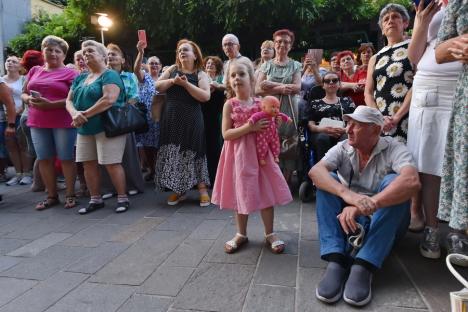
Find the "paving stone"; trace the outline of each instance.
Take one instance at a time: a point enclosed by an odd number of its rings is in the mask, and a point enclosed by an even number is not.
[[[91,226],[86,229],[79,232],[68,239],[62,242],[63,245],[70,246],[92,247],[96,247],[105,242],[111,239],[112,236],[118,232],[123,230],[123,226],[114,224],[96,224]]]
[[[162,218],[140,218],[140,220],[134,223],[127,227],[122,231],[117,233],[110,238],[110,241],[120,242],[121,243],[132,244],[158,225],[162,223],[166,219]]]
[[[279,231],[275,233],[277,233],[279,239],[284,241],[286,245],[284,252],[285,254],[298,255],[299,246],[299,242],[298,237],[299,239],[299,233],[289,232],[279,232]]]
[[[167,204],[165,205],[156,207],[153,211],[146,215],[145,217],[169,217],[173,215],[176,211],[177,210],[175,207],[171,206],[167,206]]]
[[[0,239],[0,255],[3,255],[8,253],[30,242],[30,240],[19,239],[1,238]]]
[[[175,213],[166,219],[163,223],[158,226],[158,230],[165,231],[173,231],[188,232],[192,232],[199,224],[203,222],[203,215],[184,213]]]
[[[228,220],[233,219],[233,211],[228,209],[219,209],[218,205],[217,207],[216,205],[213,210],[206,216],[206,219],[213,220]]]
[[[135,223],[149,213],[150,213],[150,210],[139,206],[138,203],[141,202],[141,198],[139,201],[135,201],[130,198],[131,204],[130,209],[125,213],[117,213],[111,214],[102,220],[101,223],[106,224],[112,224],[129,225]]]
[[[70,233],[75,234],[91,226],[96,224],[100,220],[88,220],[81,218],[82,216],[80,215],[75,219],[63,225],[63,226],[56,229],[57,232],[66,233]]]
[[[301,221],[302,222],[301,229],[301,239],[306,240],[319,240],[318,231],[318,225],[316,221],[309,220],[309,218],[305,217],[304,218],[304,213]]]
[[[426,305],[404,271],[399,262],[394,254],[391,254],[386,260],[381,270],[374,274],[374,280],[373,285],[374,295],[373,304],[380,306],[391,306],[411,308],[422,309],[427,309]]]
[[[279,255],[273,254],[268,250],[264,250],[263,252],[254,277],[254,283],[257,284],[275,285],[295,287],[296,285],[297,256],[293,255],[281,254]]]
[[[244,312],[284,312],[294,312],[295,293],[295,289],[288,287],[282,287],[262,285],[253,285],[248,294],[246,301],[242,310]]]
[[[109,263],[94,275],[90,281],[116,284],[137,285],[141,285],[146,279],[177,247],[186,237],[186,233],[171,231],[152,231],[139,240],[124,252]]]
[[[10,256],[21,257],[34,257],[42,251],[70,237],[72,235],[68,233],[50,233],[23,246],[7,254]]]
[[[209,250],[213,243],[213,241],[205,240],[197,240],[187,239],[171,254],[165,262],[166,265],[172,266],[193,267],[197,267]]]
[[[34,287],[0,309],[0,312],[34,312],[43,311],[61,299],[61,298],[88,278],[88,275],[76,273],[58,272],[45,281],[41,282]]]
[[[211,213],[215,206],[211,205],[206,207],[201,207],[199,206],[199,202],[198,201],[194,204],[183,202],[182,206],[178,209],[177,208],[177,213],[184,213],[203,214],[207,214]]]
[[[275,231],[283,231],[294,232],[299,233],[300,225],[299,211],[298,207],[292,207],[289,206],[285,207],[281,207],[284,209],[278,212],[278,208],[275,208],[275,212],[274,227]]]
[[[165,296],[169,296],[176,297],[180,291],[192,274],[196,270],[192,268],[180,267],[173,267],[162,265],[149,277],[139,289],[138,293],[151,294]]]
[[[0,256],[0,272],[7,270],[18,264],[18,263],[22,261],[22,259],[20,258],[5,256]]]
[[[164,298],[156,296],[139,294],[135,294],[116,312],[166,312],[171,303],[172,303],[173,299],[169,298]]]
[[[226,226],[227,222],[226,220],[205,220],[195,229],[189,237],[189,238],[194,239],[207,239],[216,240],[222,232]]]
[[[29,279],[44,280],[65,267],[73,261],[75,261],[86,255],[90,252],[89,248],[63,246],[55,245],[43,251],[35,257],[25,259],[20,263],[10,269],[0,273],[0,276],[4,276]]]
[[[316,268],[326,268],[327,263],[320,258],[320,250],[318,241],[310,241],[302,240],[298,243],[300,244],[299,263],[299,267]]]
[[[173,308],[182,309],[188,309],[212,311],[241,311],[242,305],[244,301],[255,267],[235,264],[218,264],[212,263],[202,266],[197,270],[176,299]]]
[[[0,219],[0,231],[3,233],[9,233],[15,231],[20,231],[27,228],[32,224],[38,221],[38,219],[44,218],[44,217],[27,214],[21,214],[15,213],[17,214],[2,214],[2,217]]]
[[[37,283],[36,281],[26,280],[11,278],[0,277],[0,307],[17,297],[36,285]]]
[[[204,261],[208,262],[225,263],[231,263],[251,265],[256,265],[263,245],[263,237],[261,228],[248,233],[249,242],[238,251],[232,254],[225,254],[224,247],[225,242],[233,238],[236,232],[235,226],[231,225],[226,227],[224,232],[217,239],[208,253]],[[251,225],[249,221],[249,226]]]
[[[76,272],[90,274],[94,274],[113,259],[120,254],[129,247],[129,245],[120,243],[106,242],[97,247],[90,249],[90,253],[72,264],[66,268],[66,271],[72,272]]]
[[[67,222],[65,218],[49,217],[50,218],[36,220],[37,222],[32,223],[24,227],[20,227],[13,231],[9,233],[5,237],[9,238],[28,239],[35,240],[45,236],[50,233],[63,226],[63,224]]]
[[[117,285],[108,285],[89,283],[85,283],[69,293],[62,299],[50,308],[45,311],[50,312],[81,312],[85,311],[100,312],[111,312],[115,311],[131,296],[134,291],[133,287]]]

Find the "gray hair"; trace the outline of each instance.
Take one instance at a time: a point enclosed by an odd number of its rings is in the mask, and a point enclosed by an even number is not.
[[[107,62],[107,48],[102,44],[94,40],[85,40],[87,41],[83,41],[81,46],[83,50],[84,47],[91,46],[95,47],[98,52],[102,55],[106,62]]]
[[[147,59],[147,63],[151,62],[149,61],[153,59],[156,60],[162,65],[161,61],[160,61],[159,57],[155,56],[151,56]]]
[[[239,44],[239,39],[233,34],[227,34],[222,38],[222,42],[223,42],[228,39],[231,39],[235,44]]]
[[[383,17],[387,14],[391,12],[395,12],[399,13],[404,21],[409,21],[410,19],[408,12],[405,7],[399,4],[391,3],[389,3],[380,11],[378,23],[379,26],[382,30],[382,25]]]
[[[77,50],[76,52],[75,50],[74,57],[75,58],[79,55],[83,56],[82,50]]]
[[[67,54],[69,47],[68,43],[63,39],[57,36],[51,35],[47,35],[42,41],[41,46],[41,50],[43,50],[47,47],[52,46],[57,46],[62,50],[64,54]]]

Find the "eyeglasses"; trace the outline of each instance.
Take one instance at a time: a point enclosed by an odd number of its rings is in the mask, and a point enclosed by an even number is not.
[[[235,45],[237,45],[237,43],[231,42],[225,42],[227,43],[223,43],[222,46],[225,47],[231,47]]]
[[[334,78],[330,79],[324,79],[323,82],[327,84],[336,84],[340,81],[339,80],[338,78]]]
[[[161,63],[155,62],[150,62],[147,64],[151,66],[156,65],[161,65]]]
[[[291,43],[291,41],[287,40],[275,40],[274,43],[279,45],[283,44],[286,45],[290,45]]]

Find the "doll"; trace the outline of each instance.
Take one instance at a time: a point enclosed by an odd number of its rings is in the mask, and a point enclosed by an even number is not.
[[[275,162],[279,163],[280,143],[277,128],[277,120],[278,116],[283,122],[292,122],[291,118],[285,114],[280,112],[280,102],[275,96],[266,96],[261,101],[261,107],[262,111],[254,114],[250,117],[249,122],[253,124],[259,120],[265,118],[269,120],[268,128],[262,131],[256,133],[256,141],[257,153],[260,165],[265,165],[268,148],[272,152]]]

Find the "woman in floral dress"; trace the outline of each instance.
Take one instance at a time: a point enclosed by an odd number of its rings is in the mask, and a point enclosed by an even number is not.
[[[438,35],[438,45],[436,49],[436,59],[439,64],[452,61],[460,61],[464,64],[463,69],[458,79],[453,106],[452,115],[450,120],[443,163],[438,218],[449,222],[449,226],[453,231],[447,235],[447,248],[449,253],[467,254],[463,241],[468,241],[463,232],[468,228],[468,125],[467,114],[468,80],[467,70],[468,66],[468,5],[467,0],[451,0],[448,4]],[[460,265],[468,266],[468,261],[457,257],[453,262]]]
[[[407,49],[409,44],[409,40],[405,40],[404,31],[408,25],[409,21],[409,17],[408,13],[404,7],[400,5],[390,3],[384,7],[380,13],[379,20],[379,25],[389,44],[379,51],[369,62],[367,77],[367,81],[364,94],[366,105],[378,108],[385,117],[384,134],[393,136],[400,141],[406,143],[408,124],[408,114],[411,98],[411,90],[414,72],[408,57]]]

